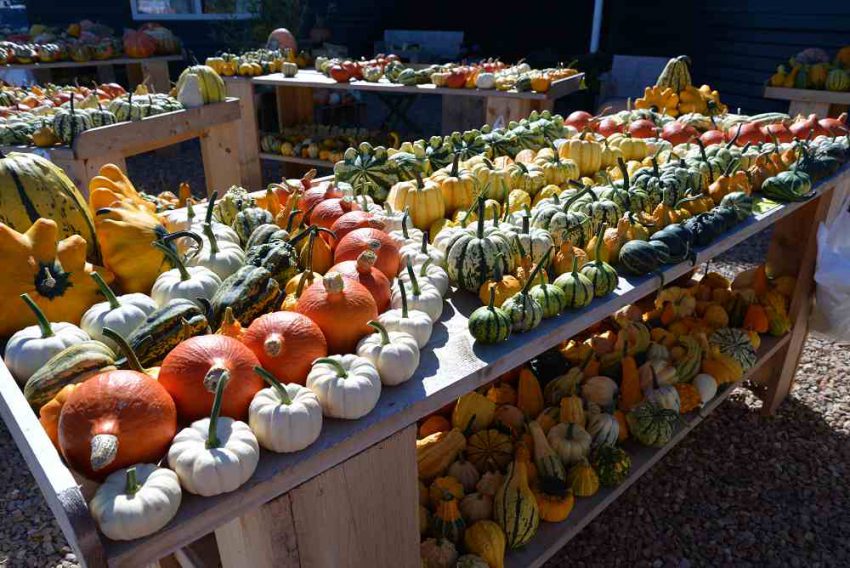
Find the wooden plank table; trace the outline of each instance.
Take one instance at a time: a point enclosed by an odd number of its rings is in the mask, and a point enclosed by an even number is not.
[[[114,163],[126,171],[125,158],[169,146],[198,137],[200,141],[207,192],[226,190],[229,186],[243,184],[239,131],[241,124],[241,108],[238,100],[230,98],[223,102],[151,116],[137,121],[124,122],[86,130],[75,139],[72,147],[38,148],[30,146],[4,147],[3,152],[15,151],[37,153],[62,166],[84,195],[88,195],[88,182],[105,163]]]
[[[400,386],[385,389],[374,411],[357,421],[327,419],[318,442],[296,455],[263,452],[255,475],[236,492],[209,498],[186,495],[177,516],[164,529],[149,537],[127,542],[110,541],[97,532],[85,508],[87,489],[80,489],[54,449],[6,368],[0,365],[0,412],[79,558],[90,565],[137,566],[156,561],[215,531],[223,566],[359,566],[361,557],[371,566],[418,566],[417,490],[414,446],[416,421],[565,340],[626,305],[653,294],[660,285],[658,277],[620,278],[616,291],[607,298],[594,300],[590,306],[543,322],[539,327],[500,345],[477,345],[467,332],[468,315],[481,304],[472,294],[455,291],[450,295],[414,378]],[[809,302],[814,265],[811,251],[819,221],[831,218],[850,187],[850,166],[816,186],[816,197],[806,202],[781,205],[744,221],[722,239],[696,251],[698,265],[709,260],[767,228],[774,227],[775,251],[790,246],[799,252],[778,257],[769,253],[768,263],[782,261],[781,270],[798,277],[790,313],[796,320],[791,333],[779,339],[765,338],[758,365],[746,378],[766,382],[765,412],[771,412],[788,393],[794,371],[783,366],[796,363],[807,331],[805,312]],[[572,524],[585,525],[619,494],[616,489],[584,504],[581,500],[567,523],[546,526],[522,555],[508,558],[511,566],[538,565],[582,527],[571,529]],[[702,419],[692,417],[663,452],[641,448],[636,450],[631,484]],[[663,278],[668,283],[691,272],[691,262],[664,267]],[[702,417],[729,395],[727,390],[703,411]]]
[[[51,81],[51,69],[79,69],[96,67],[99,82],[114,82],[115,78],[113,66],[120,65],[126,65],[130,87],[134,87],[145,81],[157,92],[168,92],[171,88],[171,84],[168,63],[174,61],[180,61],[184,60],[184,55],[168,55],[140,59],[126,57],[101,60],[91,60],[86,62],[62,61],[49,63],[15,64],[0,65],[0,70],[11,69],[26,70],[31,71],[37,76],[39,84],[44,84]]]
[[[836,92],[821,90],[788,88],[772,87],[765,87],[764,96],[766,98],[790,101],[788,114],[793,117],[799,114],[805,116],[814,113],[819,117],[838,116],[841,112],[845,112],[850,104],[850,92]]]

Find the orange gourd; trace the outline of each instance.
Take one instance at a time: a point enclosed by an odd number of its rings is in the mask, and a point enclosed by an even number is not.
[[[260,366],[271,373],[282,383],[295,383],[304,385],[313,362],[319,358],[326,357],[328,352],[326,339],[319,326],[306,316],[293,312],[277,312],[263,315],[253,321],[244,334],[243,342],[259,361]]]
[[[72,383],[64,387],[48,402],[41,407],[39,411],[39,420],[48,436],[58,450],[60,449],[58,436],[59,418],[61,410],[70,394],[78,385]]]
[[[238,319],[236,319],[230,306],[227,306],[225,310],[221,324],[216,332],[216,334],[233,338],[240,341],[244,338],[245,330]]]
[[[151,377],[137,370],[117,370],[99,374],[78,385],[69,395],[61,409],[58,427],[58,439],[61,452],[72,469],[90,479],[101,480],[113,471],[138,463],[157,463],[166,452],[177,430],[177,413],[174,401],[163,386]]]
[[[492,402],[498,405],[502,405],[506,404],[511,405],[516,405],[517,399],[517,391],[510,384],[497,381],[487,390],[487,398]]]
[[[332,227],[337,220],[347,213],[360,210],[359,205],[349,197],[329,199],[322,201],[316,205],[310,214],[310,223],[316,226],[328,229]]]
[[[341,273],[343,277],[360,283],[368,289],[375,301],[379,313],[383,313],[389,308],[391,300],[391,283],[385,274],[375,267],[378,258],[375,252],[371,250],[364,250],[355,261],[348,260],[335,265],[329,270]]]
[[[349,260],[355,260],[364,250],[372,249],[377,255],[375,267],[382,271],[388,278],[392,279],[398,274],[400,266],[399,248],[397,243],[385,232],[371,228],[361,228],[350,232],[338,242],[334,255],[334,262],[339,263]]]
[[[346,279],[336,272],[330,272],[323,277],[322,282],[316,282],[304,290],[296,306],[297,312],[307,316],[317,324],[324,334],[327,341],[329,354],[353,353],[359,340],[373,331],[368,322],[378,318],[377,304],[368,289],[358,282]]]
[[[702,403],[700,394],[696,386],[690,383],[678,383],[673,386],[679,394],[680,406],[679,410],[680,414],[686,414],[695,410],[700,407]]]
[[[544,409],[544,399],[542,390],[539,381],[529,367],[523,367],[520,372],[517,390],[517,406],[528,418],[533,419]]]
[[[448,432],[451,428],[451,424],[443,415],[435,414],[425,419],[419,426],[418,434],[419,440],[432,434],[440,432]]]
[[[378,217],[366,211],[359,210],[346,213],[336,220],[330,228],[335,233],[337,240],[341,239],[349,233],[354,230],[362,228],[371,228],[384,231],[385,227],[385,223]]]
[[[758,333],[767,333],[769,330],[769,320],[767,312],[764,306],[755,303],[749,305],[746,310],[742,326],[743,329],[757,332]]]
[[[311,174],[315,177],[316,170],[310,170],[301,181],[302,185],[309,187],[301,194],[297,203],[297,208],[303,211],[309,211],[319,203],[325,200],[345,197],[343,192],[334,185],[328,182],[320,182],[311,187]]]
[[[643,396],[637,364],[635,360],[631,355],[625,354],[621,361],[621,374],[620,397],[618,406],[622,411],[627,412],[634,408],[643,400]]]
[[[210,415],[216,388],[220,380],[228,380],[222,401],[221,415],[241,420],[247,417],[249,405],[254,395],[265,386],[264,380],[253,370],[260,364],[257,358],[247,346],[230,337],[219,335],[206,335],[189,338],[178,345],[164,359],[159,374],[159,382],[174,399],[180,419],[184,421],[194,421]]]
[[[334,256],[330,243],[336,239],[330,230],[313,225],[305,231],[293,238],[290,242],[299,249],[299,264],[303,266],[310,266],[310,269],[320,274],[327,272],[334,263]],[[300,242],[304,237],[308,238],[306,244],[301,245]]]

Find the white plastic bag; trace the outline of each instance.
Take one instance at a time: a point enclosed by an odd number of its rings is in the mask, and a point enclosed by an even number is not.
[[[810,321],[811,329],[829,336],[837,341],[846,342],[850,341],[850,211],[850,193],[843,201],[840,211],[829,224],[821,223],[817,235],[818,248],[816,269],[814,277],[816,284],[815,306]]]

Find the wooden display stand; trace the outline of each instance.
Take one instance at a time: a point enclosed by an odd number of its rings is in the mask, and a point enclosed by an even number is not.
[[[126,171],[125,159],[131,156],[167,147],[194,138],[200,139],[207,193],[217,190],[222,191],[233,185],[245,184],[248,180],[243,179],[240,144],[241,109],[239,100],[230,98],[224,102],[152,116],[138,121],[126,122],[86,130],[78,136],[71,147],[39,148],[28,146],[2,148],[4,152],[14,151],[37,153],[49,159],[64,169],[84,195],[88,195],[88,181],[97,174],[101,166],[107,163],[114,163]]]
[[[797,115],[807,116],[815,113],[820,119],[828,116],[836,117],[841,113],[847,111],[850,100],[850,92],[836,92],[819,90],[771,87],[766,87],[764,93],[765,98],[790,101],[788,114],[793,117]]]
[[[545,321],[535,329],[499,345],[474,344],[467,330],[468,315],[481,304],[472,294],[457,292],[449,295],[445,309],[422,356],[417,374],[403,385],[385,388],[375,409],[362,419],[351,421],[326,419],[318,441],[295,455],[263,452],[256,473],[235,492],[208,498],[185,494],[178,514],[166,527],[152,536],[128,542],[113,542],[97,532],[86,505],[91,490],[81,488],[50,442],[6,367],[0,364],[0,412],[78,559],[90,566],[137,566],[157,562],[171,554],[187,556],[198,540],[211,547],[209,534],[214,532],[219,555],[211,564],[260,567],[419,566],[415,437],[416,421],[602,320],[620,308],[656,293],[658,277],[620,278],[615,293],[584,308]],[[812,287],[818,223],[832,218],[850,189],[850,166],[816,185],[816,196],[806,202],[785,204],[745,220],[717,242],[697,250],[696,263],[702,264],[767,228],[774,229],[767,262],[777,273],[797,276],[790,309],[794,324],[790,333],[778,338],[764,337],[757,364],[742,379],[762,384],[764,413],[772,413],[789,392],[805,338]],[[626,443],[634,467],[623,484],[578,501],[567,522],[556,524],[542,523],[536,536],[524,549],[510,552],[505,561],[511,567],[540,566],[722,403],[737,385],[729,385],[699,411],[686,416],[671,442],[658,449]],[[665,283],[692,273],[692,263],[685,262],[663,269]]]
[[[44,84],[52,82],[52,69],[79,69],[95,67],[97,72],[98,80],[103,83],[115,82],[114,65],[125,65],[129,82],[131,88],[145,82],[157,92],[168,92],[171,88],[171,84],[168,63],[172,61],[181,61],[185,58],[181,55],[169,55],[141,59],[133,58],[118,58],[103,60],[93,60],[85,62],[65,61],[50,63],[16,64],[0,65],[0,70],[7,69],[16,69],[32,71],[36,76],[38,84]]]

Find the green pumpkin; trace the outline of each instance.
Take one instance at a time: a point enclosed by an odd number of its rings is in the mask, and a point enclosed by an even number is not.
[[[752,215],[753,207],[753,198],[749,195],[743,192],[731,192],[722,198],[720,205],[732,208],[735,212],[738,220],[742,221]]]
[[[666,445],[671,439],[680,420],[678,412],[664,408],[651,402],[645,401],[628,413],[626,417],[630,433],[633,438],[642,444],[653,447],[660,447]]]
[[[390,187],[399,181],[397,163],[390,160],[386,148],[382,146],[374,147],[367,142],[362,142],[358,147],[350,147],[345,151],[342,161],[336,163],[334,167],[334,178],[336,182],[346,182],[351,184],[357,195],[364,193],[381,202],[385,200],[389,192]]]
[[[476,341],[485,344],[501,343],[509,338],[512,324],[510,316],[502,309],[494,306],[495,298],[495,288],[490,288],[490,295],[489,304],[475,310],[470,316],[468,320],[468,328],[470,333]]]
[[[710,344],[718,347],[720,352],[733,358],[739,362],[745,372],[752,368],[755,364],[757,360],[757,355],[747,332],[741,329],[728,327],[718,329],[710,336],[709,340]]]
[[[486,153],[487,146],[479,130],[470,130],[462,133],[456,131],[446,137],[446,141],[452,149],[452,152],[460,154],[461,160],[466,160],[475,156]]]
[[[592,302],[594,295],[593,284],[589,279],[578,271],[578,260],[574,256],[573,263],[572,272],[562,274],[552,283],[563,290],[565,295],[565,308],[576,309],[580,309],[586,307]]]
[[[762,185],[761,191],[764,196],[775,201],[784,202],[789,202],[805,200],[813,196],[811,177],[807,173],[794,169],[782,172],[765,180]]]
[[[446,262],[448,275],[452,281],[462,288],[476,293],[481,286],[490,276],[494,271],[496,263],[502,262],[504,272],[508,272],[510,268],[508,261],[510,249],[510,244],[500,230],[489,226],[485,232],[484,198],[478,197],[478,212],[477,229],[474,234],[467,231],[460,232],[448,245]],[[505,255],[500,258],[499,253]]]
[[[598,476],[601,485],[607,487],[613,487],[619,485],[628,477],[631,467],[631,460],[629,454],[621,448],[613,445],[600,445],[594,450],[591,461],[591,464]]]
[[[57,136],[64,144],[71,145],[78,135],[92,127],[92,122],[87,113],[83,111],[77,111],[74,107],[74,97],[69,98],[69,111],[61,110],[54,116],[53,123],[53,129]]]
[[[637,276],[643,276],[657,271],[661,265],[661,256],[658,251],[653,245],[645,241],[633,240],[624,244],[619,251],[619,266],[623,268],[626,273]]]
[[[549,250],[535,267],[522,289],[503,303],[502,308],[510,317],[512,324],[512,331],[521,332],[529,331],[539,325],[543,317],[544,308],[530,293],[531,283],[536,280],[541,269],[548,264],[550,251]]]
[[[554,317],[561,313],[567,306],[567,297],[564,291],[559,287],[553,284],[547,283],[541,276],[540,283],[534,286],[530,289],[529,294],[541,307],[543,311],[542,314],[544,319]]]
[[[597,232],[596,259],[584,265],[580,272],[592,283],[595,297],[603,297],[608,295],[616,289],[618,282],[618,276],[616,270],[609,264],[600,259],[601,247],[603,243],[603,227]]]

